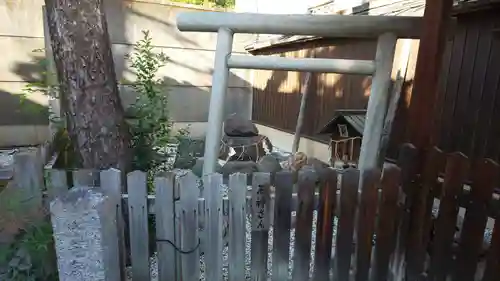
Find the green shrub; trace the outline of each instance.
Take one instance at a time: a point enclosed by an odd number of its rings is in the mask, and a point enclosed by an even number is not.
[[[162,78],[158,78],[158,71],[167,63],[168,59],[164,53],[160,52],[155,52],[152,43],[152,39],[148,31],[143,31],[144,37],[135,44],[133,53],[127,56],[130,63],[131,70],[135,73],[136,79],[131,85],[137,94],[137,98],[135,102],[129,109],[128,115],[134,117],[130,123],[132,136],[132,147],[134,151],[133,166],[134,170],[150,171],[153,174],[166,169],[163,165],[165,158],[161,155],[160,151],[166,147],[168,143],[177,143],[179,137],[189,134],[187,130],[182,130],[174,135],[173,128],[173,123],[170,118],[168,110],[168,90]]]
[[[21,194],[8,189],[0,194],[0,233],[2,233],[7,237],[14,238],[8,243],[0,244],[0,280],[5,281],[57,281],[58,279],[56,259],[53,236],[52,227],[49,221],[48,214],[46,210],[35,207],[22,199]]]

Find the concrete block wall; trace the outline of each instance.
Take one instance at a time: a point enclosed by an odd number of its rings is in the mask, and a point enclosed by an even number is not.
[[[217,36],[209,33],[183,33],[177,30],[175,22],[177,13],[187,11],[204,11],[197,7],[169,3],[157,0],[128,1],[120,0],[106,0],[105,5],[117,76],[117,81],[131,81],[135,78],[123,56],[133,51],[133,44],[143,38],[142,30],[149,30],[155,47],[159,51],[163,51],[170,59],[169,64],[160,71],[159,76],[169,84],[170,108],[173,119],[180,124],[194,123],[193,128],[198,128],[196,134],[200,134],[204,131],[203,124],[207,121],[210,96],[213,62]],[[31,94],[24,103],[37,110],[29,110],[20,104],[22,89],[28,83],[40,78],[41,69],[37,63],[44,57],[44,52],[33,52],[34,49],[44,49],[44,35],[42,9],[44,0],[0,0],[0,16],[3,20],[0,26],[0,46],[5,53],[0,64],[0,147],[37,144],[47,140],[49,136],[47,115],[40,113],[48,104],[48,99],[41,93]],[[250,117],[251,113],[251,72],[247,70],[233,70],[230,75],[226,113],[239,112]],[[135,95],[130,87],[123,83],[120,87],[124,107],[130,105],[135,100]],[[236,35],[233,50],[237,53],[245,54],[244,47],[252,38],[248,35]]]

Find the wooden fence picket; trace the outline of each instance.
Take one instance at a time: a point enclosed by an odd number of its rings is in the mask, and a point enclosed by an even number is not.
[[[48,194],[48,200],[51,201],[58,196],[68,191],[68,186],[66,172],[62,170],[50,169],[45,171],[45,184]]]
[[[223,247],[222,242],[223,235],[222,222],[223,218],[222,209],[223,208],[222,201],[222,196],[220,191],[223,181],[221,174],[216,173],[204,177],[205,209],[205,229],[204,233],[206,242],[205,249],[205,272],[207,280],[222,280],[222,255],[221,255]]]
[[[181,253],[181,280],[186,281],[199,281],[200,272],[199,257],[199,249],[200,241],[198,231],[198,202],[199,190],[197,182],[197,177],[191,172],[189,172],[179,178],[180,186],[180,204],[180,220],[181,250],[186,253]]]
[[[434,200],[433,193],[437,186],[439,173],[444,166],[445,159],[442,151],[435,147],[427,153],[420,189],[416,192],[410,215],[412,218],[408,237],[407,250],[407,276],[410,281],[416,281],[421,280],[424,270],[427,246],[430,239],[430,235],[432,220],[432,211]]]
[[[229,281],[239,281],[245,279],[245,266],[246,226],[246,202],[247,180],[247,175],[241,173],[231,174],[229,180],[229,241]]]
[[[351,256],[353,252],[353,242],[354,226],[358,194],[359,174],[359,170],[350,168],[342,174],[340,200],[340,211],[337,229],[336,250],[334,259],[335,263],[334,270],[334,280],[345,281],[350,280],[350,274]]]
[[[295,241],[295,245],[293,259],[292,280],[295,281],[307,280],[309,279],[311,243],[311,238],[314,202],[314,194],[318,178],[315,172],[311,170],[304,170],[299,172],[297,185],[298,189],[298,209],[296,213]]]
[[[440,204],[438,217],[436,222],[435,235],[432,246],[432,250],[430,270],[430,280],[444,280],[448,274],[450,269],[452,258],[452,245],[454,236],[456,229],[457,216],[459,211],[458,196],[461,192],[468,168],[468,160],[462,153],[453,153],[448,156],[446,166],[444,182]]]
[[[273,236],[272,271],[272,277],[274,281],[288,280],[289,274],[289,263],[291,226],[291,202],[293,186],[293,177],[291,172],[278,172],[275,176],[274,186],[275,188],[275,194]]]
[[[159,280],[176,280],[176,271],[175,262],[176,250],[168,241],[177,246],[180,244],[175,238],[175,229],[179,226],[175,224],[174,203],[174,180],[175,176],[173,173],[169,173],[164,177],[159,177],[154,179],[155,192],[157,204],[156,205],[156,216],[155,220],[156,224],[156,229],[158,256],[158,272]]]
[[[133,281],[150,280],[149,257],[149,246],[148,223],[147,198],[146,173],[139,171],[135,171],[128,174],[127,178],[128,186],[129,202],[128,206],[129,214],[129,222],[131,251],[132,271],[132,277]]]
[[[400,149],[398,161],[398,165],[401,169],[401,175],[400,184],[403,192],[402,201],[398,210],[396,220],[398,231],[397,238],[395,241],[395,246],[394,257],[392,263],[392,272],[395,281],[404,278],[406,274],[405,270],[406,260],[411,259],[407,255],[406,250],[410,228],[411,216],[411,209],[414,199],[414,191],[418,186],[415,177],[417,175],[418,167],[418,150],[411,144],[405,143]]]
[[[23,207],[22,208],[24,211],[40,209],[43,205],[43,197],[42,192],[44,185],[44,181],[42,169],[38,158],[39,154],[35,151],[26,151],[14,155],[13,181],[17,191],[20,192]]]
[[[491,198],[495,183],[498,182],[498,176],[499,166],[491,160],[483,160],[475,165],[473,176],[473,182],[471,190],[471,200],[468,206],[463,223],[460,240],[460,251],[457,257],[455,269],[454,281],[463,281],[474,280],[478,261],[481,253],[484,239],[484,231],[488,221],[487,210],[487,206]]]
[[[100,181],[100,175],[99,171],[97,171],[89,169],[80,169],[72,172],[73,184],[73,186],[90,186],[94,187],[96,186],[100,186],[99,179]]]
[[[252,211],[251,254],[251,279],[254,281],[263,281],[267,280],[268,243],[270,212],[270,175],[267,173],[259,173],[253,173],[252,188]]]
[[[182,211],[181,206],[182,206],[180,201],[179,200],[174,202],[174,219],[175,225],[174,232],[176,244],[176,246],[183,245],[182,230],[181,219]],[[183,256],[180,252],[176,250],[175,253],[175,265],[176,279],[174,280],[182,280],[182,262]],[[174,181],[174,184],[177,185],[177,181]],[[174,189],[174,196],[176,195]]]
[[[390,165],[384,168],[381,185],[382,187],[382,193],[379,208],[379,216],[376,229],[376,240],[374,256],[374,262],[372,270],[372,275],[370,279],[373,281],[384,281],[388,280],[389,274],[389,267],[390,257],[394,249],[397,232],[396,226],[396,219],[398,207],[400,175],[400,169],[395,165]]]
[[[316,240],[315,251],[314,270],[313,281],[319,281],[328,280],[331,266],[331,251],[332,247],[333,225],[335,215],[335,211],[337,203],[337,173],[333,170],[327,169],[320,180],[320,196],[318,210],[318,216],[316,228]]]
[[[495,281],[500,280],[500,222],[497,217],[497,219],[495,222],[493,233],[489,250],[485,272],[482,281]]]
[[[118,235],[117,239],[119,256],[119,260],[121,269],[120,274],[122,280],[124,280],[125,276],[126,255],[125,240],[125,222],[123,217],[122,204],[121,191],[122,193],[122,174],[120,170],[112,168],[100,172],[100,181],[101,187],[108,195],[112,197],[115,204],[117,235]],[[64,178],[66,175],[64,172]]]
[[[375,229],[378,201],[378,188],[381,174],[379,170],[368,170],[363,175],[363,185],[361,189],[357,230],[356,253],[356,268],[355,281],[364,281],[368,280],[371,261],[373,242],[373,237]]]

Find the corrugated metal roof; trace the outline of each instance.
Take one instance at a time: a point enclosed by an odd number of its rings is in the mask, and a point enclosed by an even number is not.
[[[328,134],[333,132],[333,130],[337,130],[336,125],[343,120],[349,124],[361,135],[363,135],[366,117],[366,110],[337,110],[333,118],[319,131],[319,134]]]

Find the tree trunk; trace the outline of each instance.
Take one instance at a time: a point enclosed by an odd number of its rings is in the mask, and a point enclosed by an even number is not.
[[[102,0],[45,0],[51,42],[61,93],[61,103],[66,116],[68,132],[75,148],[75,153],[81,168],[100,169],[114,167],[126,172],[130,164],[130,134],[124,116],[124,112],[119,95],[107,27]]]

